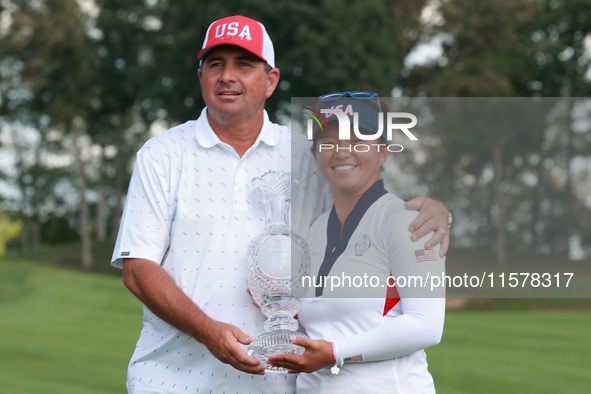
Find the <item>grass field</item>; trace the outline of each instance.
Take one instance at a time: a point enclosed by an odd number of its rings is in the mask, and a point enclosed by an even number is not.
[[[125,379],[127,365],[141,326],[141,304],[124,287],[120,279],[112,276],[92,274],[28,263],[0,259],[0,393],[54,393],[58,394],[107,393],[125,393]]]
[[[442,341],[440,345],[427,350],[430,368],[435,381],[438,393],[477,393],[481,394],[516,393],[558,394],[591,392],[591,311],[503,311],[456,311],[448,313]]]
[[[0,393],[60,393],[125,393],[126,368],[141,326],[141,310],[139,302],[124,288],[119,277],[97,274],[89,274],[14,258],[0,257]],[[430,366],[439,393],[591,393],[591,309],[587,308],[588,300],[574,300],[571,306],[565,299],[548,310],[540,309],[541,302],[529,303],[523,300],[504,300],[489,304],[480,304],[485,310],[457,310],[448,312],[442,344],[428,350]]]

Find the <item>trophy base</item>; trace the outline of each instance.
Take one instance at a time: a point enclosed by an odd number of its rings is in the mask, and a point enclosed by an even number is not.
[[[274,367],[267,363],[267,359],[273,355],[284,354],[293,354],[300,355],[304,353],[305,348],[292,344],[289,338],[294,335],[306,338],[309,338],[304,334],[296,331],[282,330],[275,330],[263,334],[259,336],[249,345],[247,353],[251,356],[261,361],[266,368],[266,372],[281,373],[287,373],[288,370],[284,368]]]

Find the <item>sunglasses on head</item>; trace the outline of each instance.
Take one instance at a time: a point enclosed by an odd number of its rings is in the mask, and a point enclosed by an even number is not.
[[[346,97],[350,97],[354,99],[363,100],[367,100],[376,99],[378,108],[378,112],[382,112],[382,110],[378,94],[374,92],[366,91],[348,91],[344,92],[336,92],[325,94],[319,97],[319,102],[330,102],[342,98]]]

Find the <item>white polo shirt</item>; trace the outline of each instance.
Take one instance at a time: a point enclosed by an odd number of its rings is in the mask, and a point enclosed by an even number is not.
[[[209,125],[205,108],[198,119],[173,128],[149,140],[138,152],[111,265],[121,268],[123,258],[143,258],[159,263],[181,289],[208,315],[214,319],[235,325],[247,334],[256,336],[264,332],[264,315],[251,304],[251,298],[247,293],[247,263],[246,254],[248,242],[263,231],[265,216],[263,206],[250,188],[252,179],[273,170],[296,171],[301,182],[292,210],[297,213],[291,229],[305,237],[312,222],[327,205],[330,193],[319,175],[309,149],[309,143],[301,136],[292,135],[289,129],[270,122],[265,112],[263,127],[257,139],[241,159],[232,147],[220,141]],[[246,374],[218,361],[204,345],[160,319],[144,306],[143,328],[129,366],[127,385],[132,392],[185,393],[295,393],[294,376],[268,373],[264,376]]]
[[[437,249],[425,251],[423,246],[432,233],[415,242],[411,241],[408,228],[419,212],[406,210],[402,200],[386,192],[380,179],[364,194],[347,218],[340,237],[340,223],[334,210],[325,213],[313,224],[308,237],[311,260],[311,277],[323,277],[322,281],[306,282],[309,297],[302,299],[298,319],[312,339],[323,339],[334,343],[337,362],[346,361],[338,375],[332,375],[328,367],[309,374],[300,374],[297,379],[297,394],[346,393],[360,392],[377,393],[435,393],[434,385],[423,349],[439,342],[443,328],[445,305],[445,288],[437,288],[433,292],[427,284],[428,278],[445,273],[445,258],[440,258]],[[423,278],[426,289],[420,289],[409,284]],[[389,278],[397,279],[407,287],[392,286],[397,282],[388,282]]]

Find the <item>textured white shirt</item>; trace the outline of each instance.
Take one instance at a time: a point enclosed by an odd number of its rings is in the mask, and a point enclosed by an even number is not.
[[[297,379],[297,394],[342,393],[364,392],[373,393],[435,393],[434,385],[423,349],[439,342],[442,333],[445,307],[444,288],[432,289],[388,287],[388,278],[424,279],[445,273],[444,258],[438,257],[438,248],[425,254],[423,246],[432,233],[415,242],[411,241],[408,227],[419,212],[406,210],[404,202],[392,194],[386,194],[380,181],[364,194],[348,217],[339,240],[340,223],[333,212],[324,213],[312,226],[308,236],[311,256],[311,275],[318,277],[322,264],[330,261],[323,275],[330,279],[315,283],[324,285],[322,295],[317,294],[317,287],[304,286],[310,290],[308,297],[301,300],[299,320],[311,338],[334,342],[337,361],[346,361],[339,374],[335,376],[326,368],[310,374],[300,374]]]
[[[159,263],[180,288],[208,315],[214,319],[235,325],[247,334],[256,336],[264,332],[263,323],[265,319],[261,311],[254,307],[247,292],[247,247],[250,240],[260,234],[264,226],[265,215],[263,207],[251,188],[251,180],[273,170],[297,173],[301,183],[292,201],[293,230],[305,237],[311,223],[327,206],[328,189],[319,175],[309,149],[309,143],[300,135],[292,135],[289,129],[270,122],[266,113],[263,126],[256,141],[243,156],[239,157],[232,147],[220,141],[210,126],[204,109],[199,119],[173,128],[149,140],[138,152],[112,261],[112,265],[121,268],[123,258],[143,258]],[[265,377],[246,374],[218,361],[202,344],[160,319],[144,306],[143,327],[129,366],[127,385],[131,392],[184,393],[289,393],[296,391],[292,375],[266,373]]]

